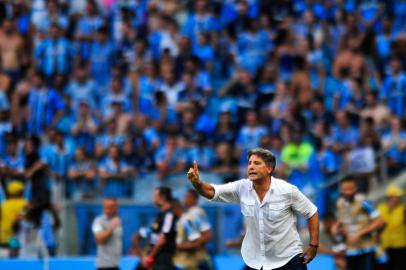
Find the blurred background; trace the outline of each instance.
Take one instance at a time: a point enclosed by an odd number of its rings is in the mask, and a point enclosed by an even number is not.
[[[189,187],[185,173],[196,159],[204,180],[214,183],[224,183],[245,177],[248,150],[254,147],[269,148],[277,157],[276,176],[295,184],[317,205],[321,219],[334,210],[339,195],[338,181],[349,173],[357,177],[360,189],[374,204],[383,200],[388,182],[404,187],[406,180],[406,73],[406,1],[398,0],[273,0],[71,0],[0,0],[0,201],[4,203],[17,194],[23,201],[20,205],[41,205],[42,226],[48,226],[54,256],[94,256],[97,247],[90,227],[94,218],[101,213],[101,199],[109,195],[119,198],[124,231],[124,256],[129,254],[132,233],[151,222],[157,211],[150,202],[154,188],[162,185],[170,187],[179,200]],[[221,259],[234,258],[239,261],[239,249],[228,248],[225,244],[228,240],[239,238],[244,228],[239,206],[212,204],[202,201],[213,229],[213,238],[208,247],[210,253]],[[18,214],[2,209],[0,242],[3,251],[0,257],[9,258],[8,248],[14,247],[12,227]],[[326,268],[334,263],[326,255],[327,262],[315,261],[309,266]],[[299,220],[298,226],[306,239],[305,222]]]

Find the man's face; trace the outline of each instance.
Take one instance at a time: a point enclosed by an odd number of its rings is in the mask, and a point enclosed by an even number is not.
[[[357,191],[357,186],[355,182],[353,181],[349,181],[341,184],[340,188],[341,192],[341,194],[344,198],[348,200],[352,200]]]
[[[184,199],[184,205],[188,208],[193,206],[196,205],[196,201],[195,197],[190,193],[188,191],[185,195],[183,201]]]
[[[256,155],[251,155],[249,159],[247,170],[248,178],[252,181],[256,181],[261,180],[269,176],[272,171],[272,170],[271,166],[267,166],[263,159]]]
[[[158,189],[155,189],[153,195],[153,204],[159,207],[160,205],[161,200],[160,195],[160,193]]]
[[[117,201],[110,199],[106,199],[105,201],[104,199],[103,206],[104,214],[108,217],[110,218],[115,216],[117,213]]]

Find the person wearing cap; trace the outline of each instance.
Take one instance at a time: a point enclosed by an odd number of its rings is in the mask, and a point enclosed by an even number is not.
[[[8,183],[7,190],[8,198],[1,204],[0,209],[0,244],[1,248],[8,248],[8,244],[10,239],[13,235],[13,225],[16,219],[22,212],[24,208],[28,205],[28,201],[23,198],[24,184],[19,181],[15,180]]]
[[[317,208],[297,187],[283,180],[272,176],[276,162],[275,157],[271,151],[261,148],[253,148],[248,153],[247,178],[221,185],[213,185],[200,180],[197,162],[194,162],[194,167],[189,169],[187,175],[190,182],[199,194],[212,201],[233,203],[239,203],[246,223],[246,231],[241,249],[244,261],[250,268],[266,270],[274,269],[283,270],[302,270],[307,269],[306,264],[313,260],[316,255],[319,242],[319,222]],[[298,213],[307,219],[309,229],[310,241],[307,247],[304,251],[296,226],[296,221]]]
[[[378,205],[378,210],[381,215],[387,224],[382,233],[380,238],[381,242],[381,246],[385,249],[389,259],[387,267],[388,270],[395,270],[406,269],[406,264],[405,260],[406,254],[406,208],[404,203],[401,202],[404,195],[404,190],[395,185],[389,185],[385,193],[386,197],[386,201]]]

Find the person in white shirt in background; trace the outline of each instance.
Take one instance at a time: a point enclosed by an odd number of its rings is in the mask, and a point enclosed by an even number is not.
[[[242,245],[242,256],[246,264],[250,267],[256,269],[268,270],[272,269],[285,270],[307,269],[306,264],[316,257],[319,240],[319,220],[316,206],[299,191],[297,187],[290,184],[285,181],[272,176],[276,162],[275,157],[271,151],[260,148],[254,148],[248,152],[248,160],[247,172],[248,178],[221,185],[213,185],[200,180],[197,162],[195,160],[193,168],[190,168],[187,174],[189,180],[198,193],[211,201],[239,203],[246,223],[246,233]],[[307,220],[309,230],[310,242],[304,252],[302,243],[296,228],[296,214],[302,214]]]
[[[110,197],[103,200],[103,214],[97,217],[93,222],[92,229],[97,245],[97,256],[96,263],[97,269],[114,270],[118,270],[119,268],[120,258],[122,254],[122,237],[123,231],[121,219],[118,215],[118,203],[116,199]]]

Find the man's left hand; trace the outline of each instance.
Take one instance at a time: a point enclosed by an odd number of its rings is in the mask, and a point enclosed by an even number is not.
[[[305,258],[304,259],[303,263],[306,264],[307,264],[311,261],[312,261],[314,257],[315,257],[317,253],[317,249],[316,247],[308,246],[303,255],[301,255]]]

